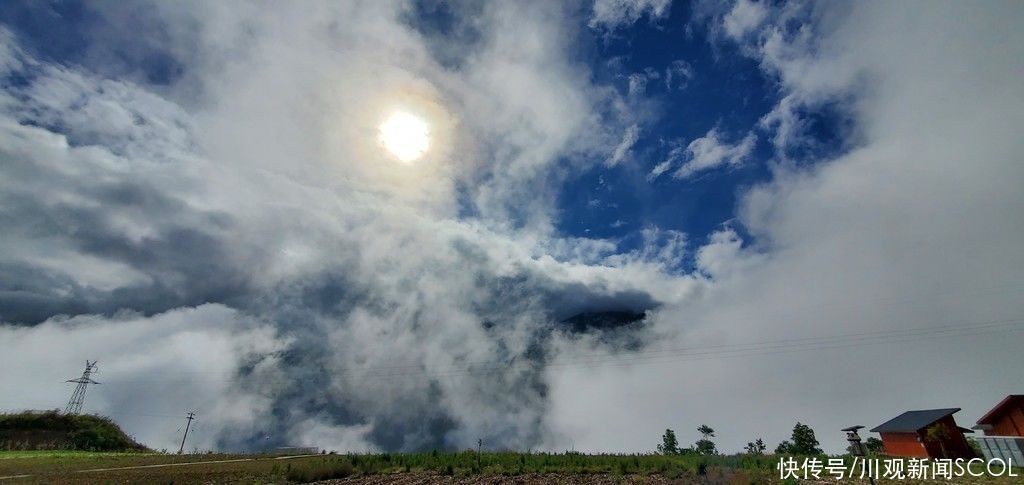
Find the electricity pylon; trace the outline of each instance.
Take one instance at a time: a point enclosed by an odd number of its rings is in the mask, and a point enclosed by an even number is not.
[[[97,361],[87,361],[85,370],[80,378],[68,380],[67,382],[78,383],[65,409],[65,414],[79,414],[83,405],[86,389],[89,384],[101,384],[95,381],[90,377],[92,373],[98,372],[97,367]]]

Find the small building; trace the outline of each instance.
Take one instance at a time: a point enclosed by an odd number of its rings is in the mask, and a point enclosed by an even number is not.
[[[978,420],[974,429],[982,430],[986,436],[1024,436],[1024,395],[1019,395],[1008,396]]]
[[[983,431],[985,435],[976,439],[986,460],[1001,459],[1005,462],[1017,465],[1024,464],[1024,395],[1009,395],[978,420],[974,429]]]
[[[975,454],[963,434],[973,431],[957,426],[953,416],[960,408],[939,409],[908,411],[870,430],[880,434],[886,454],[894,456],[926,458],[974,458]],[[928,429],[938,425],[944,426],[947,432],[943,440],[930,440],[927,435]]]

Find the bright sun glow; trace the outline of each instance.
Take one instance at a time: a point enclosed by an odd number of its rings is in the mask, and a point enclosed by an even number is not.
[[[423,119],[406,112],[395,112],[380,125],[378,138],[381,144],[398,159],[404,163],[410,163],[422,157],[429,148],[430,138],[429,126]]]

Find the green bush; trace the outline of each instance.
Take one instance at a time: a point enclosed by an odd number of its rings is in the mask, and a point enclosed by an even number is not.
[[[20,413],[0,414],[0,446],[10,449],[14,440],[22,444],[18,445],[25,449],[42,449],[46,448],[73,449],[88,451],[143,451],[147,449],[129,437],[110,418],[94,415],[68,415],[54,411],[36,412],[29,411]]]

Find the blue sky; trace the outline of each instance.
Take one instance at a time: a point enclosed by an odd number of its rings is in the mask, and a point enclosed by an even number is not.
[[[708,41],[706,29],[699,24],[690,22],[691,10],[687,4],[675,4],[665,17],[641,21],[611,35],[591,34],[583,39],[592,43],[593,58],[587,59],[597,78],[605,81],[629,97],[630,75],[656,73],[659,77],[646,80],[644,93],[637,95],[651,112],[650,119],[641,124],[638,138],[632,149],[630,162],[609,168],[599,166],[568,181],[561,197],[563,212],[559,227],[570,235],[621,238],[627,247],[637,242],[628,240],[630,235],[647,226],[684,231],[697,241],[732,219],[739,188],[767,180],[769,173],[767,165],[773,154],[763,136],[752,153],[738,166],[711,170],[682,180],[664,176],[652,181],[648,179],[651,169],[667,159],[672,148],[702,137],[714,126],[730,143],[742,139],[772,107],[777,97],[772,81],[764,76],[754,60],[738,55],[733,46],[716,46]],[[676,74],[671,86],[666,86],[668,70],[678,61],[685,62],[691,74]]]
[[[0,324],[0,366],[0,409],[58,408],[83,360],[99,360],[103,387],[89,396],[85,409],[112,416],[148,445],[172,448],[180,438],[160,420],[201,408],[200,449],[237,450],[267,443],[357,450],[465,449],[479,438],[504,448],[650,452],[666,427],[691,443],[701,423],[715,427],[720,450],[736,451],[760,436],[773,448],[800,421],[814,426],[827,450],[842,450],[841,428],[855,422],[872,426],[910,408],[963,407],[963,426],[1015,388],[1021,324],[1024,254],[1021,142],[1024,9],[1015,3],[601,0],[496,2],[225,2],[140,0],[132,2],[2,2],[0,8]],[[644,318],[621,328],[565,324],[566,316],[609,311],[641,313]],[[802,348],[778,347],[779,341],[815,342]],[[391,134],[394,119],[412,121]]]
[[[793,163],[810,164],[842,154],[851,142],[843,137],[844,109],[839,103],[808,108],[803,115],[807,123],[803,146],[796,152],[777,153],[771,143],[771,132],[758,123],[781,99],[777,78],[763,71],[757,59],[742,54],[740,46],[715,41],[707,25],[694,18],[693,5],[677,1],[663,15],[648,17],[612,33],[602,32],[582,36],[584,58],[600,82],[607,82],[628,97],[630,93],[630,76],[644,75],[645,90],[636,96],[650,115],[640,125],[639,136],[632,146],[630,163],[610,167],[599,166],[569,179],[560,198],[562,213],[559,229],[572,236],[612,238],[621,241],[623,248],[633,248],[638,242],[634,237],[641,228],[652,226],[685,232],[697,246],[704,243],[707,236],[726,225],[743,232],[742,225],[730,224],[734,219],[738,197],[748,188],[771,179],[771,164],[785,160]],[[650,171],[669,158],[671,151],[706,135],[713,127],[721,134],[722,142],[736,144],[751,131],[758,137],[753,149],[738,164],[721,166],[678,179],[666,173],[652,180]],[[689,72],[670,78],[668,72],[681,60]]]

